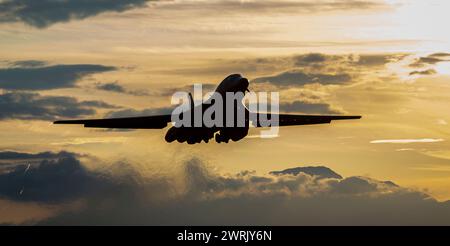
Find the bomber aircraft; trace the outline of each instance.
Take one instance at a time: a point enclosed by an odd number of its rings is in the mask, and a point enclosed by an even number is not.
[[[164,129],[170,121],[174,125],[166,132],[165,139],[168,143],[176,140],[181,143],[184,142],[191,144],[199,143],[203,141],[207,143],[210,139],[214,138],[216,142],[221,143],[221,142],[228,143],[229,140],[238,141],[247,136],[250,126],[257,127],[289,126],[302,125],[325,124],[335,120],[361,119],[361,116],[339,115],[316,115],[294,114],[283,114],[268,112],[254,112],[249,110],[244,104],[242,99],[246,92],[250,92],[248,88],[250,82],[239,74],[233,74],[228,76],[219,84],[214,93],[209,99],[199,105],[195,105],[192,95],[188,93],[188,107],[184,107],[184,110],[174,110],[172,114],[132,117],[97,119],[61,120],[53,122],[55,124],[81,124],[85,127],[100,128],[133,129]],[[209,113],[215,120],[221,119],[222,124],[209,124],[203,121],[203,117],[200,121],[195,120],[198,111],[200,115]],[[230,92],[242,95],[241,100],[234,98],[231,104],[227,97]],[[216,105],[220,96],[222,100],[223,109]],[[215,105],[217,110],[211,110]],[[231,107],[224,107],[227,105],[232,105]]]

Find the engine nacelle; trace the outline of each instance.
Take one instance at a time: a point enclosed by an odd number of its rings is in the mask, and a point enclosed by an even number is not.
[[[249,128],[247,127],[234,127],[232,128],[223,128],[215,135],[215,139],[217,143],[219,143],[223,142],[228,143],[230,139],[236,142],[242,139],[249,134],[248,133]]]
[[[170,143],[176,140],[181,143],[186,142],[190,144],[200,143],[202,140],[206,142],[207,143],[210,139],[214,137],[214,131],[215,130],[206,128],[184,127],[179,127],[179,128],[172,126],[167,132],[165,136],[165,140]]]

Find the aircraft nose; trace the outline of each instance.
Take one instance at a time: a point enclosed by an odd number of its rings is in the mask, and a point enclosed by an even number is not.
[[[240,81],[241,86],[245,89],[247,89],[249,85],[249,82],[247,78],[241,78]]]

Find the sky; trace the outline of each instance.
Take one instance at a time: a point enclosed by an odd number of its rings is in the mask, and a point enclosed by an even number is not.
[[[318,0],[259,0],[184,0],[162,1],[128,0],[113,1],[95,0],[34,1],[30,0],[0,0],[0,146],[0,224],[135,224],[158,225],[220,225],[224,224],[263,225],[382,225],[411,224],[450,225],[450,117],[448,110],[450,99],[450,37],[448,30],[450,2],[442,0],[419,1],[407,0]],[[232,73],[239,73],[250,80],[250,91],[279,91],[281,111],[289,113],[362,115],[362,120],[335,122],[323,125],[282,127],[277,138],[263,139],[255,137],[260,131],[252,128],[248,137],[238,142],[219,144],[214,142],[192,145],[164,142],[166,129],[123,131],[83,128],[79,126],[53,125],[53,120],[148,115],[160,114],[169,110],[172,93],[179,90],[191,90],[194,83],[215,85]]]

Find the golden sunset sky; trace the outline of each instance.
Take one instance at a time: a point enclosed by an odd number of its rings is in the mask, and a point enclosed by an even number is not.
[[[345,177],[362,176],[377,180],[389,180],[400,186],[426,193],[439,201],[450,200],[450,35],[448,31],[450,2],[443,0],[388,0],[384,1],[332,0],[307,1],[299,0],[262,1],[190,0],[158,1],[130,0],[108,5],[100,2],[92,5],[67,1],[68,6],[59,8],[49,0],[42,1],[42,6],[34,6],[32,1],[0,0],[0,140],[0,151],[31,153],[68,151],[79,154],[87,170],[103,170],[119,162],[131,163],[132,169],[145,175],[168,175],[176,173],[186,159],[197,158],[215,172],[223,175],[248,170],[263,174],[296,166],[325,166]],[[239,73],[250,80],[250,91],[279,91],[283,110],[290,113],[363,115],[362,120],[337,122],[327,125],[282,127],[277,138],[264,139],[252,137],[228,144],[204,143],[193,145],[164,142],[164,135],[168,128],[159,130],[113,131],[52,124],[53,120],[157,114],[170,106],[173,91],[192,89],[193,83],[216,84],[231,73]],[[13,223],[46,218],[62,209],[58,204],[24,203],[5,198],[0,203],[28,212],[15,215],[2,211],[2,222]],[[76,209],[77,202],[63,209]],[[259,129],[252,129],[250,135],[258,135]],[[306,81],[305,76],[315,77]]]

